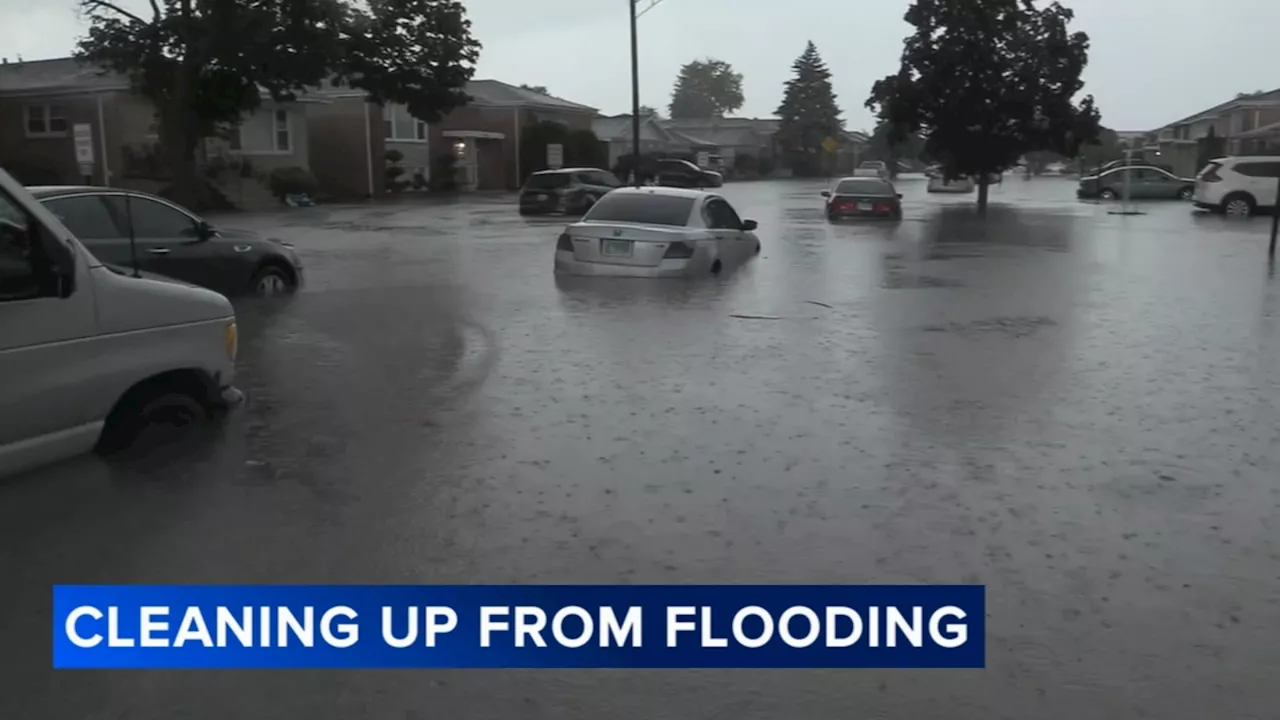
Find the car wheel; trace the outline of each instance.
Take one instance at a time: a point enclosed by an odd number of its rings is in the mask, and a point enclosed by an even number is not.
[[[206,389],[194,378],[162,378],[142,384],[130,390],[109,415],[95,449],[99,454],[108,455],[132,449],[142,451],[162,445],[208,419],[210,413]]]
[[[288,272],[277,264],[268,264],[257,271],[251,281],[251,289],[254,294],[261,297],[270,297],[288,294],[296,289]]]
[[[754,254],[758,255],[761,251],[762,247],[761,243],[758,240],[755,245],[754,252]]]
[[[1104,200],[1112,200],[1117,199],[1118,195],[1115,191],[1110,188],[1105,188],[1099,193],[1099,197]]]
[[[1223,202],[1224,213],[1230,217],[1248,217],[1253,214],[1254,208],[1254,204],[1252,200],[1248,195],[1240,194],[1236,194],[1227,197]]]
[[[1190,187],[1185,187],[1180,189],[1178,193],[1178,199],[1185,201],[1191,199],[1194,195],[1194,189]]]

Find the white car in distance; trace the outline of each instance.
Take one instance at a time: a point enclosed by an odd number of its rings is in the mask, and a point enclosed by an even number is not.
[[[756,221],[742,219],[726,199],[717,194],[691,189],[646,186],[618,188],[601,197],[580,221],[567,226],[558,239],[555,254],[555,272],[568,275],[637,277],[669,277],[717,273],[728,267],[741,264],[760,252],[761,244],[755,233]]]

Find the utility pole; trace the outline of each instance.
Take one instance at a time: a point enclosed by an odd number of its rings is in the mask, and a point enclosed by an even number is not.
[[[629,5],[630,17],[631,82],[632,88],[632,111],[633,159],[632,176],[635,187],[640,187],[640,149],[641,145],[640,118],[639,113],[640,109],[638,73],[637,13],[636,8],[637,0],[627,0]]]
[[[1277,235],[1280,234],[1280,172],[1277,175],[1277,190],[1276,201],[1273,205],[1272,210],[1272,221],[1268,255],[1271,260],[1275,259],[1277,252]]]

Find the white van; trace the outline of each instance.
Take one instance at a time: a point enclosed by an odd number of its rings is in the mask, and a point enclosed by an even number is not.
[[[232,384],[238,333],[232,304],[218,293],[154,276],[143,277],[104,266],[51,214],[5,172],[0,169],[0,477],[94,449],[106,452],[127,448],[142,431],[152,426],[185,426],[241,399]]]

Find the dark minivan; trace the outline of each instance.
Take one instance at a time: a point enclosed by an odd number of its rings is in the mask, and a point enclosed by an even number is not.
[[[557,213],[569,215],[581,215],[591,208],[600,197],[623,184],[611,173],[604,170],[592,168],[569,168],[536,172],[527,179],[520,193],[519,210],[522,215],[535,215]]]

